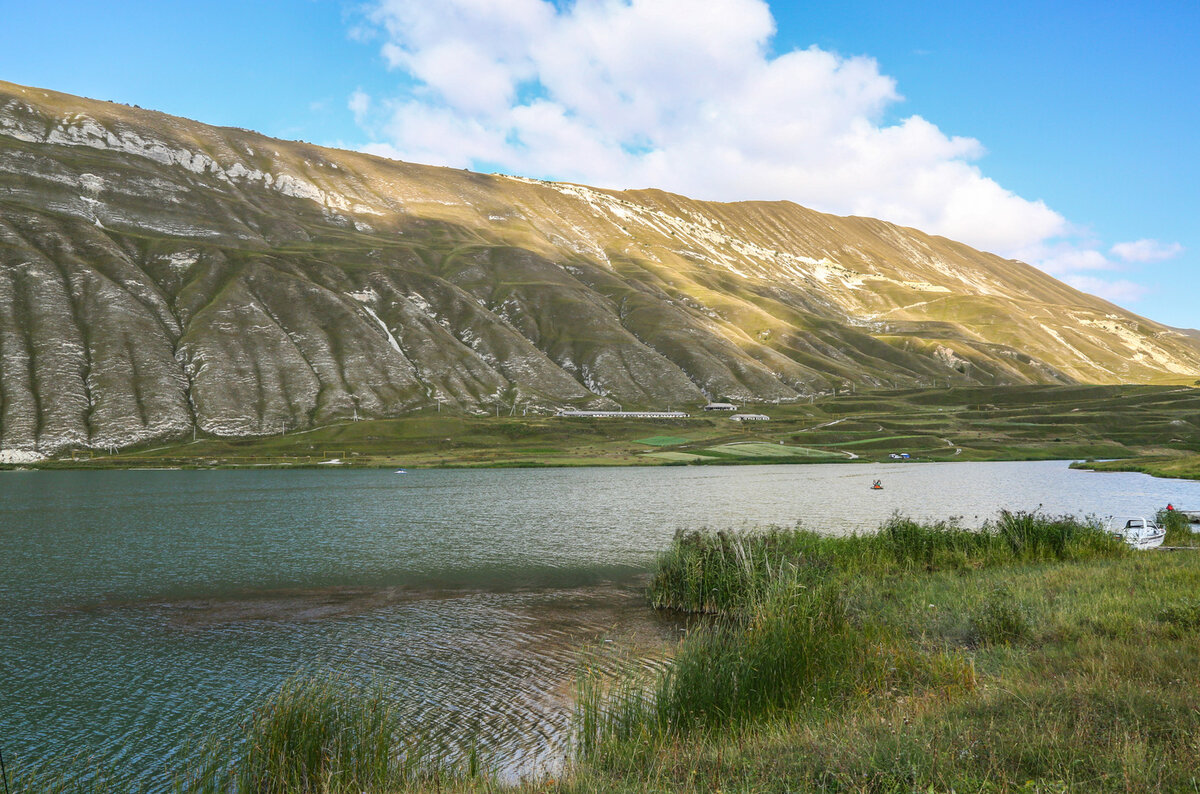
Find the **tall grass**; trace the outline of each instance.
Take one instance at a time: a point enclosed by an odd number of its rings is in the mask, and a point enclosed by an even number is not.
[[[979,529],[964,528],[952,520],[924,523],[895,514],[874,535],[825,536],[800,528],[792,530],[773,529],[749,533],[703,532],[677,533],[670,548],[660,556],[650,588],[650,600],[655,607],[710,614],[723,614],[752,607],[783,580],[813,584],[843,573],[893,574],[917,571],[957,570],[1027,563],[1121,557],[1131,552],[1122,541],[1111,536],[1098,521],[1067,516],[1052,517],[1036,512],[1003,512]]]
[[[1165,531],[1164,544],[1172,546],[1191,546],[1196,544],[1198,539],[1196,535],[1192,533],[1190,524],[1188,519],[1181,511],[1164,509],[1157,512],[1156,521]]]
[[[916,645],[903,629],[851,611],[846,597],[857,577],[884,578],[938,570],[962,570],[1054,561],[1123,557],[1131,551],[1095,521],[1005,511],[978,530],[964,528],[953,521],[924,523],[895,515],[874,534],[831,537],[800,529],[743,533],[681,532],[660,558],[649,591],[654,606],[710,615],[710,619],[688,635],[665,670],[649,680],[628,675],[605,686],[589,680],[577,703],[578,748],[584,759],[615,751],[622,746],[652,746],[673,737],[697,733],[705,735],[819,709],[894,688],[971,690],[976,680],[972,664],[962,651]],[[1022,640],[1030,631],[1028,616],[1009,594],[997,591],[970,620],[977,643],[1002,644]]]
[[[359,686],[337,678],[297,678],[288,681],[261,703],[235,731],[214,736],[202,749],[199,759],[176,773],[171,783],[138,787],[87,760],[50,763],[17,771],[12,780],[12,794],[110,794],[166,789],[179,794],[389,794],[402,791],[463,790],[492,790],[495,778],[469,737],[456,737],[453,745],[418,730],[408,729],[398,717],[395,696],[380,686]]]
[[[408,728],[398,719],[395,697],[381,686],[358,686],[336,678],[296,678],[287,682],[255,710],[237,735],[211,744],[199,769],[179,787],[190,794],[332,794],[410,790],[453,782],[482,781],[488,774],[473,743],[465,744],[465,751]]]

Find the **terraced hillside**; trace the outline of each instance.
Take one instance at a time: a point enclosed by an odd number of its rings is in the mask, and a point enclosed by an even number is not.
[[[1029,266],[873,219],[832,217],[785,202],[710,203],[650,190],[614,191],[402,163],[183,120],[152,112],[0,82],[0,451],[45,454],[73,446],[116,447],[200,433],[218,436],[260,435],[358,417],[393,417],[436,404],[465,414],[575,406],[676,406],[716,398],[779,403],[850,387],[913,388],[936,384],[1191,382],[1200,376],[1200,341],[1068,287]]]

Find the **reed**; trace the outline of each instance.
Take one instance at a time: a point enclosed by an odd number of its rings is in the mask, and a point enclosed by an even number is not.
[[[1095,520],[1028,512],[1003,512],[979,529],[962,528],[955,520],[924,523],[895,514],[874,535],[826,536],[801,528],[786,530],[776,528],[754,532],[677,532],[671,546],[659,557],[650,588],[650,601],[655,607],[710,614],[727,614],[754,605],[784,579],[812,585],[840,574],[888,575],[918,571],[960,570],[1029,563],[1123,557],[1130,553],[1127,545],[1112,536]]]
[[[750,608],[719,616],[690,632],[665,670],[650,678],[631,667],[609,681],[589,669],[583,676],[576,704],[577,753],[585,759],[616,743],[654,744],[689,733],[721,731],[736,725],[784,714],[796,709],[822,706],[852,693],[875,689],[886,676],[890,644],[877,627],[853,623],[839,590],[831,583],[813,586],[802,584],[787,575],[768,592],[758,594]]]
[[[1175,510],[1164,510],[1156,512],[1156,521],[1165,531],[1164,545],[1173,546],[1191,546],[1196,545],[1200,538],[1191,532],[1191,526],[1187,518],[1182,512]]]
[[[360,686],[335,678],[292,678],[256,709],[236,735],[212,741],[198,767],[176,786],[189,794],[331,794],[403,791],[486,782],[490,774],[470,737],[458,737],[459,746],[451,747],[422,732],[407,729],[397,717],[395,697],[381,686]]]
[[[1133,551],[1091,520],[1003,512],[979,531],[965,530],[952,521],[927,524],[894,516],[876,535],[826,539],[804,530],[680,535],[662,557],[650,593],[656,604],[703,613],[665,670],[657,676],[633,673],[591,686],[590,697],[578,700],[579,754],[569,774],[551,789],[562,792],[715,790],[736,791],[1151,791],[1200,790],[1200,645],[1195,644],[1200,627],[1200,574],[1191,555]]]

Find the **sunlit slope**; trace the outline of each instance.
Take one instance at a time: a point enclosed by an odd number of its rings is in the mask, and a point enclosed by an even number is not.
[[[403,163],[207,125],[143,110],[0,82],[0,448],[50,451],[69,445],[118,445],[191,433],[262,434],[358,416],[391,416],[432,403],[477,412],[563,405],[658,406],[721,398],[782,402],[852,384],[902,387],[942,383],[1189,382],[1200,376],[1200,342],[1068,287],[1031,267],[877,220],[828,216],[786,202],[711,203],[651,190],[619,192]]]

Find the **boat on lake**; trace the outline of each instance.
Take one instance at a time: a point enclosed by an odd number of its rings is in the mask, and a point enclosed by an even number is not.
[[[1129,517],[1131,518],[1118,519],[1110,530],[1114,536],[1121,538],[1132,547],[1136,549],[1148,549],[1161,546],[1165,538],[1165,531],[1154,520],[1142,517]],[[1123,526],[1116,526],[1123,521]]]

